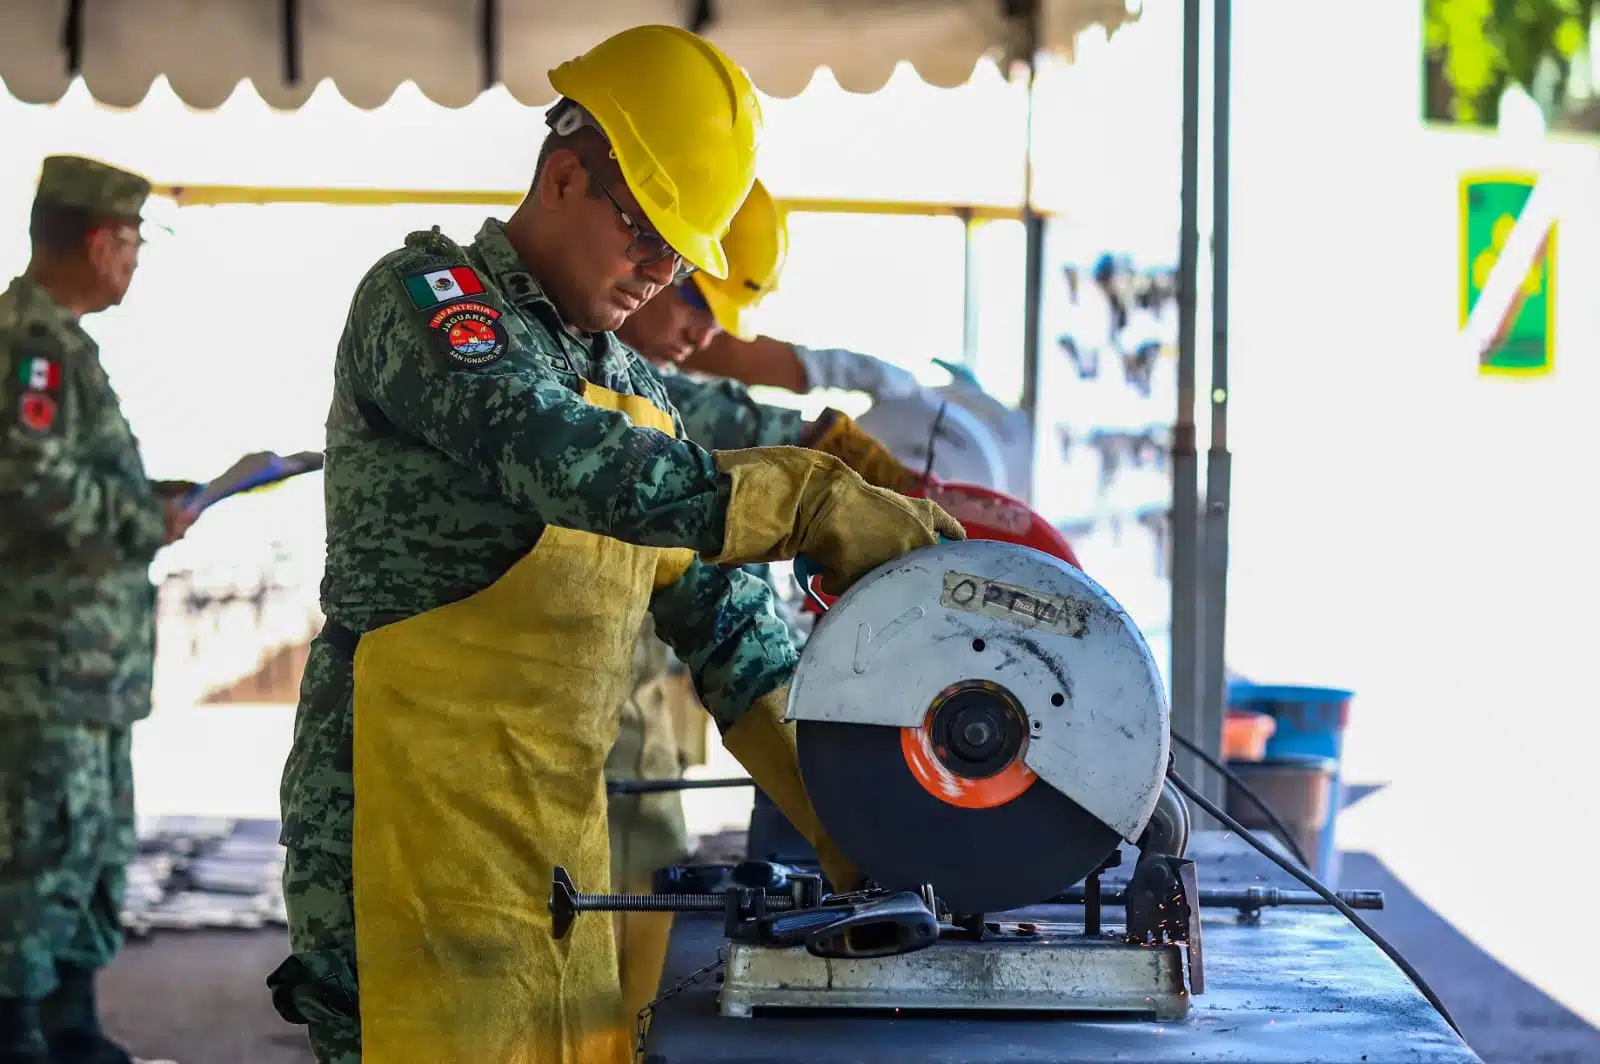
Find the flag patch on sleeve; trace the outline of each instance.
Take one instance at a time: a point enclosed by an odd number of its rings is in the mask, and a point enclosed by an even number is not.
[[[41,392],[52,392],[59,389],[61,381],[61,367],[56,361],[43,357],[24,357],[19,364],[19,380],[25,389]]]
[[[465,266],[457,266],[407,276],[404,280],[404,285],[415,307],[422,311],[447,302],[483,293],[484,287],[474,270]]]

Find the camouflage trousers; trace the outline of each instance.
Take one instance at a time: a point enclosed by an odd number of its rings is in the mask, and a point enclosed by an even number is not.
[[[58,964],[96,971],[114,959],[122,944],[121,914],[126,866],[137,848],[129,728],[87,723],[56,723],[44,718],[0,715],[0,998],[45,999],[58,987]]]
[[[267,978],[275,1010],[288,1022],[306,1025],[317,1064],[361,1064],[361,1047],[352,866],[350,855],[332,849],[291,843],[286,850],[284,887],[292,955]]]

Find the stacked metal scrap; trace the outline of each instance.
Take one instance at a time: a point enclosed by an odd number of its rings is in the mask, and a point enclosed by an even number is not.
[[[159,817],[140,823],[139,854],[129,866],[123,924],[129,933],[139,937],[157,930],[237,929],[254,930],[287,924],[281,885],[284,851],[277,841],[279,825],[276,821],[185,817]]]

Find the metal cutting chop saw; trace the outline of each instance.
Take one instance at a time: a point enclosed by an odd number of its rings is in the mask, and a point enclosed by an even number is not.
[[[1188,787],[1169,770],[1170,713],[1158,668],[1139,630],[1117,602],[1081,570],[1062,535],[1014,499],[977,486],[942,484],[937,498],[974,538],[915,551],[870,573],[830,605],[799,558],[795,571],[820,615],[791,682],[787,718],[795,722],[803,783],[823,828],[868,880],[857,892],[827,894],[814,858],[769,859],[658,868],[650,894],[582,894],[562,867],[554,868],[549,906],[555,938],[563,937],[581,912],[639,911],[721,914],[727,952],[680,983],[687,986],[725,963],[719,1005],[726,1017],[795,1009],[940,1010],[1182,1016],[1205,987],[1200,906],[1235,908],[1247,924],[1266,906],[1332,904],[1350,908],[1382,908],[1381,891],[1301,892],[1254,886],[1201,890],[1189,858]],[[1131,871],[1102,886],[1101,874],[1122,864],[1125,843],[1137,851]],[[1122,909],[1122,926],[1103,926],[1104,908]]]
[[[919,550],[864,576],[817,622],[793,679],[786,717],[796,722],[800,764],[807,793],[826,831],[882,895],[921,904],[940,922],[940,934],[896,935],[894,918],[874,920],[868,903],[852,949],[849,923],[832,932],[833,947],[800,949],[733,940],[721,995],[725,1014],[789,1007],[1028,1009],[1183,1014],[1190,994],[1204,990],[1193,864],[1183,859],[1188,833],[1188,807],[1166,781],[1170,712],[1159,670],[1136,624],[1103,588],[1062,559],[1013,543],[968,539]],[[1129,921],[1121,933],[1101,933],[1099,873],[1118,863],[1124,840],[1142,853],[1123,897]],[[1065,900],[1085,904],[1084,919],[1069,925],[1014,910]]]

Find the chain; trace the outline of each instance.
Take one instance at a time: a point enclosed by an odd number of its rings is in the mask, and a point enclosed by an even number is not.
[[[642,1064],[645,1056],[647,1034],[652,1014],[657,1006],[703,980],[723,966],[726,959],[726,946],[718,949],[715,959],[693,972],[662,993],[655,999],[639,1010],[636,1023],[636,1036],[634,1060],[635,1064]]]

